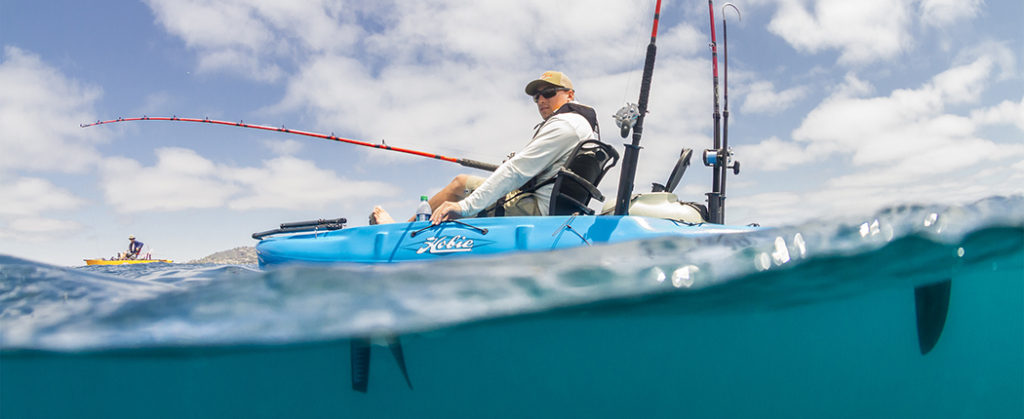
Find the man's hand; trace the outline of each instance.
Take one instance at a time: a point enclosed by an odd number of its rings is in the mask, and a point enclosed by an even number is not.
[[[452,220],[461,218],[461,207],[457,202],[447,201],[437,207],[433,212],[430,219],[433,225],[437,225],[444,221]]]

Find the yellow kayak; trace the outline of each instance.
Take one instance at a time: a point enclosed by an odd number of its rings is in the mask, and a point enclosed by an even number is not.
[[[112,265],[135,264],[155,263],[156,262],[173,263],[173,260],[155,259],[143,259],[125,260],[121,260],[113,259],[115,260],[99,259],[84,259],[87,265]]]

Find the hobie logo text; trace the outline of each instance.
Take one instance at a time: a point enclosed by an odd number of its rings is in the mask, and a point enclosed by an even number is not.
[[[460,235],[453,236],[431,237],[426,239],[423,244],[416,252],[417,254],[428,253],[435,254],[444,253],[465,252],[472,251],[474,241],[465,237]]]

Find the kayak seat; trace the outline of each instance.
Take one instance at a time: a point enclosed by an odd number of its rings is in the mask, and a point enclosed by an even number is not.
[[[548,211],[549,215],[563,215],[582,214],[591,215],[595,212],[588,207],[590,200],[595,199],[604,202],[604,195],[596,188],[609,170],[617,164],[619,157],[618,152],[610,145],[597,140],[590,139],[579,143],[571,152],[566,162],[554,179],[552,192]]]

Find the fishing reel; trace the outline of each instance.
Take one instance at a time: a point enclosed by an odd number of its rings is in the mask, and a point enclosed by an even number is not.
[[[620,129],[620,133],[621,137],[626,138],[638,120],[640,113],[638,105],[633,103],[628,103],[619,110],[613,116],[616,122],[616,124]]]
[[[713,167],[720,162],[725,167],[731,169],[735,175],[738,175],[740,171],[740,162],[736,161],[733,161],[734,154],[731,148],[724,150],[708,149],[704,150],[702,159],[706,167]]]

